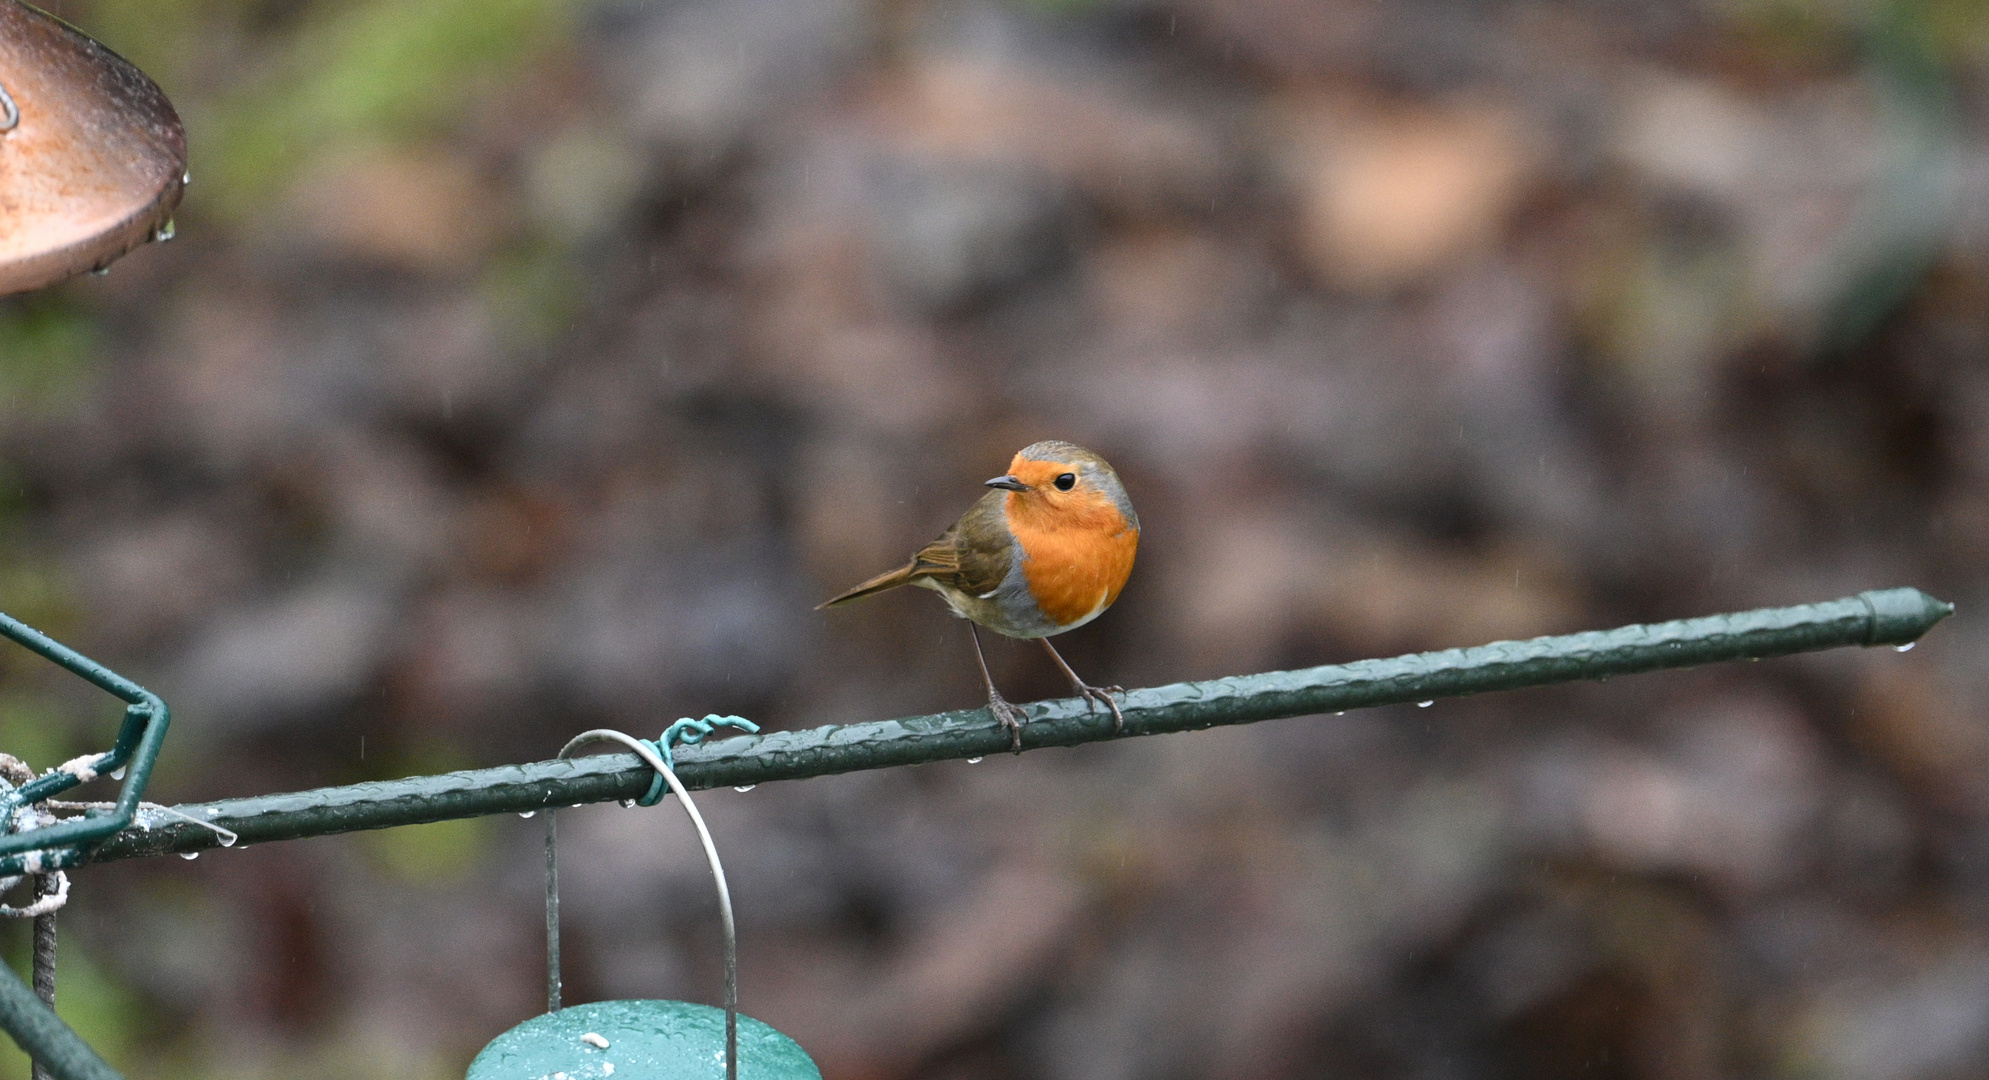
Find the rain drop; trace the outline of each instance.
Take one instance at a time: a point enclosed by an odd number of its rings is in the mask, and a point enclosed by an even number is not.
[[[1912,650],[1917,642],[1909,642],[1907,643],[1896,646],[1896,651],[1903,653]]]
[[[117,780],[121,780],[125,777],[126,771],[126,767],[120,767],[109,774],[112,779]]]
[[[175,221],[169,219],[154,230],[151,239],[155,242],[164,242],[171,241],[176,235]]]
[[[525,812],[521,812],[517,815],[522,819],[529,819],[535,816],[536,811],[527,811]]]
[[[194,852],[186,852],[180,853],[180,858],[187,860],[193,860],[198,858],[200,853],[196,851]]]
[[[1417,703],[1419,708],[1426,708],[1430,707],[1434,704],[1434,700],[1426,700]]]
[[[745,793],[753,790],[758,786],[755,784],[748,784],[750,785],[736,786],[732,789],[736,792]]]
[[[985,758],[981,756],[976,756],[966,759],[968,764],[980,764]]]
[[[621,799],[618,804],[625,809],[632,809],[637,807],[638,803],[636,799]]]
[[[231,832],[218,837],[219,845],[225,848],[233,846],[239,839],[238,835]]]

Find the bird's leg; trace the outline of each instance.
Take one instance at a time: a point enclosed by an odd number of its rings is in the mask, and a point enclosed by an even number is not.
[[[1020,736],[1021,726],[1027,721],[1022,709],[1006,700],[999,692],[993,683],[978,635],[978,627],[970,621],[969,626],[989,700],[989,710],[1001,725],[1011,735],[1013,752],[1019,754],[1022,748]]]
[[[1113,717],[1115,734],[1122,733],[1124,726],[1123,716],[1120,707],[1114,699],[1113,694],[1124,694],[1124,687],[1114,686],[1096,687],[1086,684],[1064,660],[1046,637],[1037,639],[1048,652],[1057,665],[1068,678],[1080,696],[1086,700],[1088,710],[1099,704],[1106,705]]]

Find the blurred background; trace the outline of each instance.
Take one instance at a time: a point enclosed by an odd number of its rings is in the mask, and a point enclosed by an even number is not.
[[[1068,438],[1114,461],[1145,520],[1140,565],[1118,607],[1062,644],[1090,680],[1140,686],[1917,586],[1961,605],[1915,652],[1854,651],[708,794],[703,800],[740,904],[743,1007],[799,1039],[834,1080],[1365,1078],[1959,1080],[1989,1066],[1989,451],[1989,5],[1952,0],[65,0],[51,6],[155,77],[187,121],[193,172],[176,239],[48,292],[0,300],[0,605],[166,694],[178,716],[150,796],[171,803],[548,758],[577,730],[733,711],[780,729],[974,706],[980,693],[967,632],[923,591],[810,610],[938,533],[1028,441]],[[542,1007],[540,824],[509,816],[82,870],[63,922],[61,1009],[137,1078],[455,1077],[487,1039]],[[717,927],[701,857],[675,813],[603,807],[563,819],[569,999],[718,996]],[[108,742],[116,711],[12,649],[0,661],[0,746],[43,768]],[[1001,641],[990,659],[1016,701],[1066,692],[1037,649]]]

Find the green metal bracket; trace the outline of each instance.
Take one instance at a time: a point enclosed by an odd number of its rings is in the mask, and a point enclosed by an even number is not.
[[[11,617],[0,613],[0,635],[14,641],[127,703],[125,715],[113,748],[104,754],[82,756],[18,787],[0,783],[0,877],[42,873],[82,864],[91,845],[132,825],[171,718],[163,699]],[[121,1080],[118,1074],[12,971],[0,966],[0,1024],[37,1063],[38,1070],[61,1080]],[[88,810],[83,817],[16,832],[24,808],[120,768],[127,769],[118,798],[109,811]]]
[[[83,817],[28,831],[0,834],[0,876],[47,872],[84,863],[90,845],[131,826],[170,722],[170,711],[161,697],[9,616],[0,613],[0,633],[125,702],[125,716],[113,748],[106,753],[75,759],[28,783],[0,792],[0,822],[12,822],[18,810],[121,768],[127,770],[117,800],[109,811],[87,811]]]
[[[1868,592],[1833,601],[1350,663],[1133,690],[1123,697],[1124,732],[1115,737],[1110,717],[1090,711],[1079,698],[1037,702],[1025,706],[1024,750],[1323,713],[1847,646],[1903,645],[1914,641],[1954,608],[1911,587]],[[652,786],[655,772],[631,754],[614,754],[180,806],[175,811],[228,829],[250,844],[601,801],[639,799]],[[899,719],[733,738],[677,750],[675,770],[688,789],[736,786],[1004,753],[1010,739],[983,708]],[[146,829],[126,830],[88,852],[90,862],[202,850],[221,844],[215,832],[191,823],[161,821]]]

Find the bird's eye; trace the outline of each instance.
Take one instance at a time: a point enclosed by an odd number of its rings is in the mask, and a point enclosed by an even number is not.
[[[1054,484],[1057,489],[1063,491],[1069,491],[1074,487],[1077,479],[1075,475],[1071,473],[1064,473],[1055,478]]]

